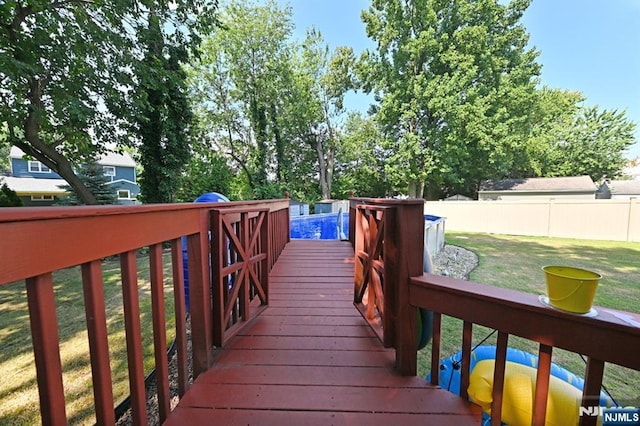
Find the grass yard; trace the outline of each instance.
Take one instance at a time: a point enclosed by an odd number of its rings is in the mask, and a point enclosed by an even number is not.
[[[640,314],[640,243],[633,243],[552,238],[453,233],[447,232],[447,243],[471,250],[479,256],[479,265],[471,274],[471,281],[537,294],[545,294],[545,280],[542,267],[548,265],[562,265],[578,267],[598,272],[603,275],[596,294],[594,305],[632,312]],[[604,385],[616,399],[638,399],[640,386],[640,372],[606,363]],[[447,357],[461,349],[463,321],[443,316],[441,357]],[[578,354],[554,348],[553,361],[584,378],[585,363]],[[510,335],[508,345],[536,354],[539,348],[536,343]],[[419,375],[424,376],[428,373],[431,353],[429,346],[419,353]],[[479,342],[492,331],[483,327],[475,326],[473,345]],[[486,343],[495,344],[495,335]]]
[[[23,425],[41,424],[35,368],[31,338],[25,286],[23,281],[0,287],[0,372],[3,376],[0,385],[0,424]],[[95,424],[92,382],[80,267],[74,267],[54,273],[54,280],[64,384],[67,416],[70,424]],[[119,260],[105,260],[103,264],[103,274],[114,398],[117,404],[129,395],[127,362]],[[145,368],[147,373],[154,367],[151,312],[151,305],[148,256],[141,256],[138,260],[139,292]],[[170,255],[165,255],[165,293],[168,343],[174,340],[175,325]]]

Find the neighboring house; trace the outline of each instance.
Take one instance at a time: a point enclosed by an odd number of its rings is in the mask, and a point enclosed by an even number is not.
[[[468,201],[473,200],[473,199],[467,196],[460,194],[457,194],[444,198],[444,201]]]
[[[11,189],[15,191],[22,200],[24,206],[46,206],[54,204],[58,199],[66,194],[65,190],[59,187],[68,184],[61,177],[39,161],[26,159],[23,151],[16,147],[12,147],[10,151],[10,159],[11,171],[10,176],[1,179]],[[111,181],[108,185],[112,186],[114,193],[117,193],[119,204],[135,204],[140,191],[139,186],[136,182],[135,162],[128,153],[119,154],[113,153],[107,153],[100,158],[97,163],[103,166],[104,174],[109,177]]]
[[[609,181],[605,181],[598,190],[597,198],[606,199],[623,199],[640,198],[640,180],[613,180]]]
[[[589,176],[572,177],[535,178],[519,179],[491,180],[482,182],[478,194],[478,200],[506,200],[539,199],[595,199],[596,186]]]

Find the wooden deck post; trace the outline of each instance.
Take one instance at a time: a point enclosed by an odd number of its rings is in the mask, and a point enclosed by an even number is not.
[[[396,367],[402,375],[417,375],[417,308],[411,308],[409,293],[409,278],[422,275],[423,271],[424,233],[424,200],[407,200],[397,205],[396,215],[397,273],[395,282],[396,292],[396,312],[397,316],[396,329]]]
[[[209,242],[209,215],[207,210],[200,211],[199,225],[200,233],[187,236],[191,320],[192,330],[192,345],[194,378],[208,369],[212,362],[211,348],[213,331],[211,318],[212,314],[211,293]]]

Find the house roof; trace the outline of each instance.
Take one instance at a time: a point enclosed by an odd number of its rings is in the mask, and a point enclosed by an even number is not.
[[[62,195],[67,192],[63,189],[59,188],[60,185],[67,185],[66,181],[62,179],[43,179],[27,177],[2,177],[1,181],[6,183],[8,187],[14,191],[19,195]]]
[[[100,158],[97,163],[103,165],[114,166],[131,167],[135,167],[136,163],[128,153],[124,152],[121,154],[110,151],[109,152],[102,154]],[[10,152],[10,158],[15,158],[22,159],[25,154],[19,147],[12,146]]]
[[[445,198],[444,200],[447,201],[454,201],[461,200],[466,201],[471,200],[473,199],[469,197],[461,194],[456,194]]]
[[[607,186],[612,194],[621,195],[640,195],[640,180],[613,180],[606,183]]]
[[[623,174],[632,178],[636,180],[640,179],[640,165],[627,167],[623,169]]]
[[[529,178],[522,179],[488,180],[481,183],[479,192],[501,192],[505,191],[530,192],[595,192],[596,188],[595,184],[589,176],[578,176],[576,177]]]

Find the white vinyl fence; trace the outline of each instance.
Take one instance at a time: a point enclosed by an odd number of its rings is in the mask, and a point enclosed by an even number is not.
[[[441,216],[445,218],[448,231],[475,232],[516,235],[558,237],[603,240],[640,242],[640,205],[637,199],[633,198],[629,200],[569,200],[553,199],[549,200],[515,201],[500,200],[496,201],[427,201],[425,205],[425,214]]]

